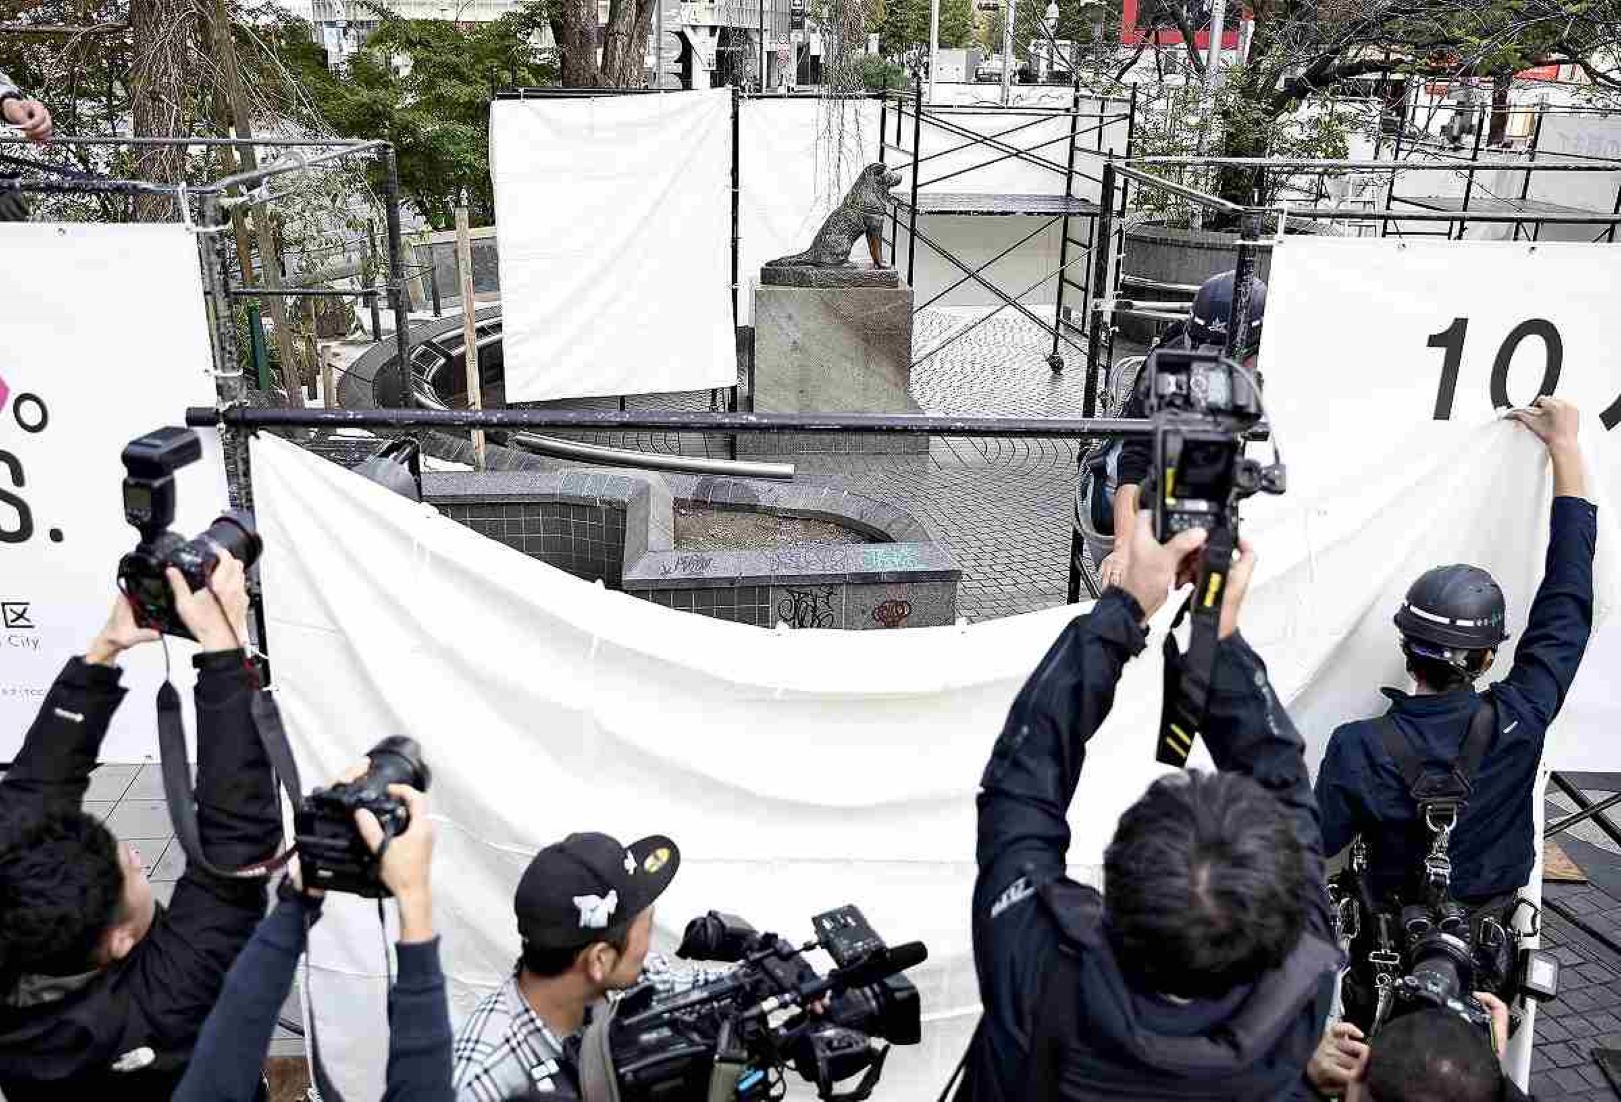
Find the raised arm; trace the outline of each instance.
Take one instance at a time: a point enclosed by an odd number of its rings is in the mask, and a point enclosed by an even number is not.
[[[220,867],[239,867],[274,855],[281,839],[281,823],[272,771],[250,714],[257,683],[240,644],[245,635],[247,600],[242,568],[233,558],[223,556],[207,589],[192,593],[178,574],[170,571],[176,609],[203,649],[193,660],[199,671],[195,693],[198,732],[195,795],[200,842],[209,861]],[[208,1014],[233,959],[252,935],[266,907],[266,890],[262,878],[226,879],[190,865],[175,886],[166,921],[154,927],[140,962],[147,981],[172,992],[164,1020],[153,1025],[165,1038],[182,1045]]]
[[[983,776],[979,801],[978,861],[982,878],[1000,879],[1015,870],[1062,872],[1070,838],[1066,814],[1079,780],[1085,744],[1111,711],[1114,689],[1125,662],[1144,648],[1146,620],[1164,603],[1182,560],[1203,543],[1203,531],[1186,532],[1163,546],[1152,540],[1145,515],[1131,532],[1133,547],[1123,585],[1106,590],[1091,612],[1072,621],[1050,649],[1017,696]]]
[[[444,979],[439,957],[439,940],[433,928],[430,871],[435,832],[427,797],[411,787],[395,784],[388,792],[405,803],[410,817],[407,829],[391,841],[380,860],[379,875],[397,901],[400,933],[397,949],[399,976],[389,998],[390,1038],[384,1102],[453,1102],[456,1094],[452,1086],[452,1035]],[[383,841],[382,829],[368,811],[356,812],[357,825],[367,845],[376,851]]]
[[[129,603],[119,594],[107,622],[92,641],[83,658],[71,659],[53,684],[12,765],[0,783],[0,810],[33,814],[79,809],[108,726],[124,695],[116,660],[125,649],[159,638],[155,632],[137,627]]]
[[[1270,685],[1264,663],[1238,632],[1237,618],[1255,566],[1256,555],[1248,543],[1241,543],[1239,556],[1231,570],[1222,615],[1204,734],[1213,760],[1220,771],[1246,774],[1268,790],[1285,808],[1307,856],[1306,901],[1310,923],[1320,936],[1328,937],[1329,917],[1318,811],[1304,757],[1305,743]]]
[[[1592,629],[1594,603],[1591,568],[1596,546],[1596,506],[1586,498],[1586,477],[1578,444],[1579,412],[1572,404],[1547,396],[1538,398],[1532,408],[1513,411],[1509,414],[1545,442],[1553,470],[1554,495],[1544,576],[1530,610],[1524,633],[1517,644],[1511,670],[1497,688],[1500,693],[1516,694],[1545,727],[1557,715],[1579,667]]]
[[[319,914],[319,900],[288,891],[276,909],[264,918],[229,970],[220,996],[204,1024],[186,1072],[173,1097],[173,1102],[250,1102],[257,1097],[264,1060],[307,938],[307,928]]]

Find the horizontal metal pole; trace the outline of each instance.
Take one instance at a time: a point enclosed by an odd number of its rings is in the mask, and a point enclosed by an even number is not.
[[[442,428],[620,430],[733,433],[866,433],[979,437],[1142,437],[1151,434],[1151,422],[1145,419],[1097,418],[1013,418],[837,413],[742,413],[552,409],[443,410],[399,409],[356,410],[192,407],[186,411],[186,424],[196,428],[222,423],[247,427],[377,428]]]
[[[1147,186],[1155,187],[1181,196],[1209,207],[1233,213],[1241,213],[1243,208],[1225,199],[1178,184],[1173,183],[1158,176],[1133,169],[1123,162],[1115,161],[1115,169],[1120,175],[1136,180]],[[1078,148],[1076,152],[1085,152]]]
[[[298,157],[291,160],[281,160],[219,179],[194,191],[221,192],[236,186],[245,186],[291,172],[299,171],[358,154],[381,151],[390,147],[390,143],[374,139],[309,157]]]
[[[171,196],[178,196],[179,187],[143,181],[104,179],[84,179],[55,176],[47,177],[0,177],[0,195],[7,192],[69,194],[145,194]]]
[[[794,464],[724,459],[655,453],[599,445],[516,431],[508,439],[509,443],[535,453],[612,465],[692,474],[726,476],[791,482],[797,473]]]
[[[1155,165],[1200,167],[1243,166],[1294,169],[1349,169],[1396,172],[1421,171],[1445,171],[1452,172],[1500,168],[1521,171],[1621,171],[1621,159],[1602,165],[1570,165],[1523,161],[1451,160],[1443,162],[1393,162],[1389,161],[1240,158],[1209,158],[1166,156],[1150,156],[1130,159],[1129,165]]]
[[[131,29],[128,21],[76,26],[48,24],[0,23],[0,35],[71,36],[116,33]]]
[[[259,287],[235,288],[229,289],[230,296],[240,298],[275,297],[373,297],[387,293],[388,288],[364,288],[352,290],[303,288],[293,288],[271,289]]]
[[[34,143],[20,136],[0,133],[0,143],[75,146],[240,146],[294,148],[315,148],[362,147],[376,144],[373,140],[355,139],[308,139],[184,137],[135,137],[54,135],[44,143]]]
[[[1606,225],[1621,224],[1621,213],[1569,215],[1530,212],[1515,213],[1473,210],[1443,211],[1420,209],[1397,211],[1389,208],[1379,211],[1353,211],[1334,208],[1283,208],[1289,219],[1312,219],[1329,221],[1444,222],[1528,223],[1585,225]],[[1279,208],[1265,208],[1265,213],[1276,213]]]

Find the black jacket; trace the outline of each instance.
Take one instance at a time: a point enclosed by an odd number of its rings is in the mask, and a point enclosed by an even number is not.
[[[1180,1003],[1128,988],[1105,939],[1066,937],[1068,920],[1103,908],[1098,892],[1063,880],[1070,837],[1066,816],[1078,783],[1087,740],[1108,716],[1121,669],[1146,644],[1137,604],[1120,590],[1112,589],[1064,631],[1017,697],[984,776],[979,797],[978,866],[972,921],[983,1017],[971,1051],[963,1097],[979,1102],[1022,1102],[1037,1001],[1061,949],[1078,957],[1080,1021],[1089,1088],[1077,1089],[1070,1074],[1063,1097],[1206,1098],[1263,1099],[1306,1095],[1302,1072],[1319,1038],[1331,995],[1334,962],[1316,811],[1303,758],[1304,744],[1271,690],[1261,661],[1237,634],[1219,644],[1206,735],[1217,768],[1250,774],[1284,804],[1308,853],[1305,932],[1299,951],[1311,956],[1311,980],[1299,1005],[1267,1037],[1236,1037],[1231,1029],[1259,999],[1259,986],[1238,988],[1219,999]],[[1155,1049],[1182,1051],[1207,1036],[1217,1038],[1226,1074],[1153,1065]],[[1152,732],[1144,731],[1142,753],[1152,753]]]
[[[125,959],[104,970],[66,978],[26,977],[0,1004],[0,1089],[8,1102],[69,1098],[168,1099],[232,963],[265,912],[267,900],[263,880],[226,881],[189,867],[176,885],[169,907],[159,906],[150,932]],[[251,720],[253,680],[241,651],[198,655],[195,697],[198,723],[195,789],[200,835],[210,861],[229,868],[267,858],[280,844],[281,824],[272,772]],[[111,717],[124,695],[117,670],[70,660],[48,694],[13,765],[0,784],[0,814],[31,815],[79,808]],[[139,1071],[112,1072],[114,1060],[147,1047],[156,1061]]]
[[[1596,507],[1582,498],[1558,497],[1553,501],[1545,573],[1507,675],[1488,689],[1497,707],[1497,731],[1474,781],[1474,791],[1451,837],[1452,891],[1460,899],[1475,900],[1516,891],[1527,883],[1533,866],[1535,838],[1533,821],[1535,782],[1548,726],[1558,713],[1581,662],[1594,619],[1592,567],[1596,543]],[[1390,895],[1419,873],[1429,841],[1400,770],[1385,749],[1373,722],[1365,720],[1342,725],[1331,736],[1316,782],[1326,853],[1336,854],[1361,832],[1370,842],[1368,881],[1377,899]],[[1392,704],[1387,712],[1426,762],[1441,766],[1456,759],[1480,695],[1470,687],[1443,694],[1416,697],[1387,688]]]

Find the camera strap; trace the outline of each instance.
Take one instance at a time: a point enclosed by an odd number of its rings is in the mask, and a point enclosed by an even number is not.
[[[204,854],[197,819],[195,793],[188,762],[180,695],[167,678],[157,691],[156,704],[163,785],[170,818],[188,861],[216,876],[228,879],[265,878],[286,864],[296,850],[292,845],[276,856],[231,870],[211,863]],[[281,788],[296,808],[303,789],[277,706],[270,693],[254,685],[251,712],[254,729],[267,754]]]
[[[1236,543],[1235,532],[1224,527],[1211,531],[1201,553],[1200,566],[1193,591],[1177,615],[1164,642],[1164,687],[1160,730],[1156,748],[1156,761],[1178,767],[1185,766],[1195,738],[1205,722],[1219,635],[1220,615]],[[1184,656],[1173,635],[1185,617],[1191,617],[1189,648]]]

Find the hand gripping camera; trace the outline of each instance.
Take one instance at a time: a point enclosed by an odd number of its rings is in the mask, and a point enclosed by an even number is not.
[[[389,736],[368,751],[369,769],[358,779],[314,790],[302,800],[295,814],[296,843],[304,887],[355,894],[370,898],[385,898],[392,894],[379,878],[379,858],[390,841],[409,827],[409,811],[404,802],[387,792],[390,784],[403,784],[426,792],[432,777],[416,740],[402,736]],[[375,855],[360,836],[353,815],[360,810],[371,811],[384,830],[384,845]]]
[[[202,533],[190,541],[167,529],[174,519],[176,499],[174,472],[201,458],[201,442],[195,431],[167,426],[128,442],[120,457],[127,473],[123,485],[124,518],[141,533],[141,541],[118,564],[118,585],[132,606],[137,623],[170,635],[192,638],[174,608],[172,589],[164,571],[171,566],[179,570],[193,592],[206,588],[222,553],[229,553],[248,568],[256,561],[263,547],[250,515],[237,510],[222,514]]]

